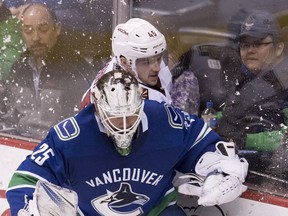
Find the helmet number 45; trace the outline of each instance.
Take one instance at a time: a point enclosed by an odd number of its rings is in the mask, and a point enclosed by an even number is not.
[[[148,32],[148,35],[151,37],[156,37],[157,36],[156,32],[152,31]]]

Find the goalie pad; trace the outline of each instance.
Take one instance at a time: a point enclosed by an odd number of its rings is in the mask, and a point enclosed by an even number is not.
[[[78,209],[78,198],[77,194],[73,191],[59,186],[57,186],[51,183],[42,181],[38,181],[36,185],[35,191],[33,195],[33,200],[30,200],[28,205],[24,209],[20,209],[17,216],[26,216],[30,215],[37,216],[44,216],[48,215],[59,216],[67,215],[76,216]]]
[[[225,142],[221,141],[221,142],[216,143],[216,152],[208,152],[204,153],[197,163],[195,167],[195,172],[200,175],[205,177],[209,174],[214,172],[223,173],[234,176],[239,178],[241,182],[244,182],[247,175],[248,169],[248,163],[245,158],[240,158],[240,160],[237,154],[236,156],[235,149],[235,144],[232,142]]]

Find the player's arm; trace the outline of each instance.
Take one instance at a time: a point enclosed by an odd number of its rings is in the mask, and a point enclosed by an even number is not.
[[[198,161],[195,168],[195,174],[178,175],[177,178],[183,180],[178,182],[178,192],[183,194],[199,196],[198,204],[206,206],[218,205],[232,201],[241,195],[247,188],[243,183],[244,183],[248,170],[248,162],[243,158],[239,158],[235,151],[235,146],[233,142],[221,142],[216,143],[216,152],[207,152],[202,155]]]
[[[195,116],[191,116],[184,113],[185,128],[183,129],[185,142],[188,148],[185,158],[179,165],[177,169],[183,173],[187,173],[192,172],[193,174],[184,175],[184,176],[179,175],[174,179],[174,183],[180,193],[199,196],[198,203],[202,205],[212,205],[225,203],[233,200],[242,194],[247,188],[247,187],[243,185],[248,171],[248,162],[243,158],[239,158],[235,150],[235,146],[233,142],[225,142],[221,141],[221,137],[210,128],[203,120]]]
[[[26,206],[29,201],[33,198],[33,194],[35,190],[37,182],[40,180],[53,183],[58,184],[63,181],[64,165],[58,161],[62,161],[61,156],[55,148],[53,137],[49,134],[48,137],[39,144],[34,150],[32,154],[26,157],[26,158],[20,165],[13,175],[9,183],[8,188],[6,192],[7,199],[9,203],[12,215],[17,215],[18,211]]]

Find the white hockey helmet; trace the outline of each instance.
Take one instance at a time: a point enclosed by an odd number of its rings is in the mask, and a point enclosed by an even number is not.
[[[132,139],[138,127],[143,110],[144,102],[141,96],[136,78],[127,72],[122,70],[114,70],[103,75],[91,89],[91,93],[95,100],[95,105],[102,123],[106,129],[108,134],[112,139],[117,151],[122,155],[128,155],[131,151],[132,146],[131,145]],[[127,121],[128,117],[133,119],[132,123]],[[122,122],[117,126],[114,120]]]
[[[166,50],[166,41],[164,35],[160,32],[151,24],[145,20],[138,18],[131,18],[125,23],[117,25],[114,30],[112,37],[112,49],[114,54],[120,63],[120,57],[122,56],[126,57],[128,61],[131,66],[133,71],[137,73],[136,68],[136,60],[140,58],[146,58],[161,54]]]

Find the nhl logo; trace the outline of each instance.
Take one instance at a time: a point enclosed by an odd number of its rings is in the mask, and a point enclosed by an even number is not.
[[[251,29],[254,25],[255,20],[254,17],[250,16],[246,19],[246,20],[244,24],[242,26],[241,31],[247,30],[245,31],[250,31]]]

